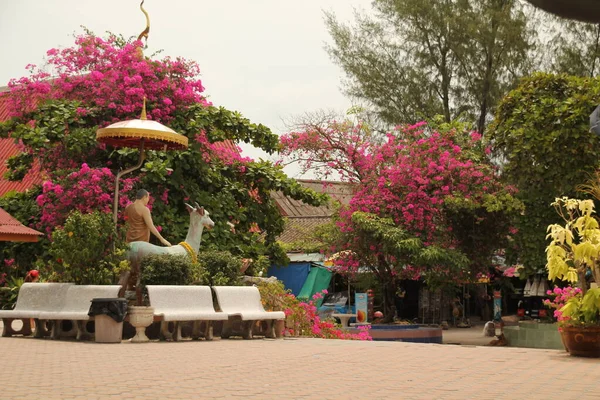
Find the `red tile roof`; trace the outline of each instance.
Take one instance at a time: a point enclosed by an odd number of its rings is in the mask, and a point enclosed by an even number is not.
[[[290,244],[302,241],[302,242],[309,243],[317,242],[315,235],[315,230],[319,227],[332,221],[330,217],[290,217],[286,219],[284,230],[277,240],[283,243]]]
[[[295,200],[284,195],[280,192],[275,192],[273,196],[283,217],[330,217],[334,210],[330,203],[322,206],[316,207],[308,205],[298,200]],[[320,193],[326,193],[334,200],[338,201],[344,205],[349,204],[353,194],[351,185],[347,183],[341,182],[310,180],[296,180],[303,186]]]
[[[34,160],[33,169],[20,181],[9,181],[3,177],[7,171],[6,160],[12,156],[20,154],[21,151],[13,139],[7,138],[0,138],[0,196],[12,191],[23,192],[33,187],[34,185],[43,183],[43,178],[38,160]],[[5,89],[0,87],[0,122],[7,120],[9,117],[7,97],[1,94]]]
[[[290,244],[297,242],[317,243],[314,235],[316,228],[331,221],[331,217],[334,212],[334,208],[331,203],[322,206],[316,207],[308,205],[298,200],[295,200],[284,195],[280,192],[277,192],[272,195],[283,217],[286,217],[284,230],[277,240],[283,243]],[[349,204],[353,194],[351,185],[347,183],[341,182],[310,180],[296,180],[303,186],[320,193],[326,193],[333,199],[345,205]]]
[[[44,234],[33,229],[27,227],[23,225],[17,220],[0,207],[0,241],[37,241],[37,237]]]

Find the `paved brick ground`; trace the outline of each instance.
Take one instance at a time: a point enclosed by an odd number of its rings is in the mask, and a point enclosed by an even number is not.
[[[97,344],[90,342],[55,341],[16,337],[0,339],[1,370],[0,377],[0,399],[135,399],[232,398],[285,399],[547,399],[559,396],[563,399],[600,399],[600,361],[571,357],[561,351],[381,342],[362,342],[308,339],[265,340],[218,340],[207,342]]]

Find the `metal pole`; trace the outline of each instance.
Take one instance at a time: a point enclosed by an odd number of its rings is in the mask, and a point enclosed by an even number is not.
[[[142,139],[140,147],[140,153],[138,163],[132,167],[118,172],[116,176],[115,185],[114,199],[113,208],[113,221],[115,225],[115,232],[117,227],[118,206],[119,190],[119,182],[120,178],[124,175],[140,168],[145,158],[144,139]]]

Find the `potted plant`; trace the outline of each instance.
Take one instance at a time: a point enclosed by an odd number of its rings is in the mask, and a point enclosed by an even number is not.
[[[552,241],[546,250],[548,275],[549,280],[561,279],[577,286],[578,290],[571,291],[564,304],[558,311],[559,328],[565,345],[572,356],[600,357],[600,290],[597,286],[600,281],[600,229],[598,221],[594,216],[594,204],[592,200],[580,200],[563,197],[558,199],[552,204],[564,221],[564,225],[560,224],[549,225],[547,238]],[[592,279],[595,283],[594,288],[589,284]]]

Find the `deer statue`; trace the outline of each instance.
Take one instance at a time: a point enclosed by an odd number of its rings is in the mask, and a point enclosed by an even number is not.
[[[122,287],[119,297],[124,297],[127,288],[135,288],[137,300],[137,305],[142,305],[142,296],[140,288],[140,265],[143,258],[149,255],[161,255],[165,254],[176,255],[187,255],[194,261],[196,261],[204,228],[211,229],[215,224],[209,216],[209,212],[195,202],[196,208],[185,203],[186,208],[190,215],[190,223],[187,235],[185,241],[181,242],[177,245],[169,247],[158,246],[144,241],[138,241],[129,243],[129,249],[127,252],[126,257],[131,265],[131,270],[126,272],[121,275],[119,283]]]

